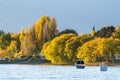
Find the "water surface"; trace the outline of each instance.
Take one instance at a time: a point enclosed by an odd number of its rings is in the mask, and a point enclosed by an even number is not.
[[[5,65],[0,65],[0,80],[120,80],[120,67],[110,67],[109,66],[108,71],[102,72],[100,71],[99,67],[95,66],[92,67],[88,66],[84,69],[76,69],[75,66],[54,66],[38,65],[22,65],[4,64]]]

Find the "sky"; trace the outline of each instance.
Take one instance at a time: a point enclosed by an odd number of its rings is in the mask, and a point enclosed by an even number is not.
[[[57,28],[61,31],[67,29],[72,29],[76,30],[79,34],[84,33],[90,33],[92,29],[93,26],[95,26],[96,31],[101,29],[103,26],[108,25],[116,26],[120,24],[120,9],[119,11],[120,5],[120,0],[0,0],[0,30],[4,30],[6,32],[12,32],[16,33],[20,32],[23,27],[26,28],[27,26],[31,26],[42,16],[47,15],[51,17],[55,17],[57,22]]]

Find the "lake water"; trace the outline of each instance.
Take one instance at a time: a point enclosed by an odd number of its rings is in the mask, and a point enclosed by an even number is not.
[[[108,71],[102,72],[100,71],[99,67],[93,66],[95,67],[86,66],[85,69],[76,69],[75,66],[54,66],[38,65],[23,65],[9,64],[5,65],[7,64],[1,64],[0,67],[0,80],[120,80],[120,67],[110,67],[109,66]]]

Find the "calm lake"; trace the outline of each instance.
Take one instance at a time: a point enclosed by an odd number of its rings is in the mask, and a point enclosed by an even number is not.
[[[88,66],[84,69],[76,69],[75,66],[54,66],[48,65],[50,66],[46,65],[25,65],[9,64],[1,64],[0,67],[0,80],[120,80],[120,67],[110,67],[109,66],[108,71],[102,72],[100,71],[99,67],[93,66],[95,67],[91,66],[93,67]]]

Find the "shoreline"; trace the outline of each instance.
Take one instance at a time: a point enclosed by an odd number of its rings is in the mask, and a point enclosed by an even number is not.
[[[100,66],[102,62],[98,62],[94,63],[87,63],[84,65],[89,66]],[[120,66],[120,63],[112,63],[108,62],[110,63],[104,62],[107,66]]]
[[[49,62],[34,62],[36,63],[32,62],[12,62],[14,63],[10,62],[6,62],[8,63],[0,63],[1,64],[20,64],[33,65],[44,65],[49,66],[47,65],[58,66],[75,66],[75,64],[53,64]],[[99,65],[103,62],[96,62],[94,63],[85,63],[86,66],[101,66]],[[107,63],[109,62],[104,62],[107,66],[120,66],[120,63],[109,63],[111,62]]]

